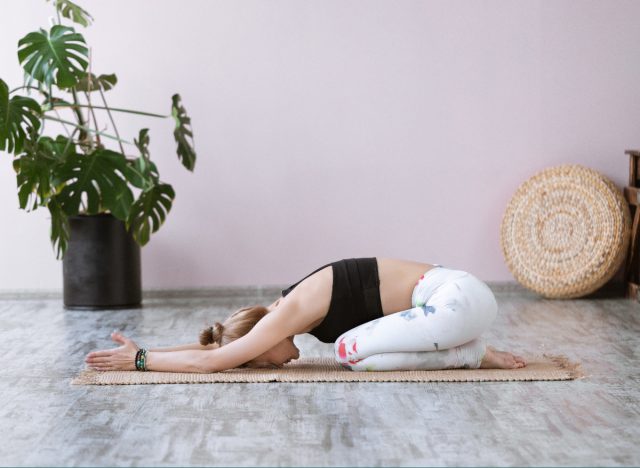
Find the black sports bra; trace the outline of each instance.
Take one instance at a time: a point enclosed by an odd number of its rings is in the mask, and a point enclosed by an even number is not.
[[[328,313],[322,322],[309,333],[325,343],[332,343],[345,332],[359,325],[383,316],[383,312],[380,298],[378,266],[376,258],[356,258],[341,260],[322,266],[282,292],[283,297],[290,293],[300,282],[328,266],[332,266],[333,276],[332,294]]]

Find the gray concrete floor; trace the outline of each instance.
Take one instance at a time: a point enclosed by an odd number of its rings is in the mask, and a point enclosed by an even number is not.
[[[83,358],[87,352],[112,346],[108,334],[116,328],[146,347],[165,346],[196,341],[199,330],[207,321],[224,319],[235,307],[274,300],[275,289],[244,290],[243,295],[229,291],[145,294],[144,308],[114,311],[64,311],[59,294],[0,294],[0,348],[3,358],[0,374],[0,464],[4,466],[165,466],[169,465],[280,466],[567,465],[640,465],[640,305],[623,299],[552,301],[507,288],[496,292],[501,312],[487,338],[496,346],[528,355],[546,352],[562,354],[582,363],[585,379],[555,382],[416,383],[283,383],[117,386],[70,386],[70,380],[84,367]],[[332,347],[307,334],[295,338],[303,356],[331,356]]]

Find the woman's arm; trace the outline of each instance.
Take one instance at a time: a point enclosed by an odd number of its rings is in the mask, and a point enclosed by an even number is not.
[[[204,346],[199,343],[192,343],[190,344],[180,345],[172,347],[168,347],[149,349],[148,352],[169,352],[185,350],[207,350],[219,348],[219,344],[214,343]],[[271,310],[277,307],[282,299],[282,296],[276,300],[269,306],[267,308]]]
[[[202,373],[219,372],[236,367],[262,354],[295,332],[291,327],[295,324],[296,320],[288,320],[281,308],[268,314],[259,321],[248,334],[220,348],[208,349],[184,349],[168,351],[147,351],[145,365],[146,369],[152,371]],[[130,339],[118,333],[114,332],[111,339],[122,344],[119,348],[88,353],[86,361],[92,369],[101,371],[136,370],[135,361],[136,354],[139,347]]]
[[[218,347],[218,343],[214,343],[204,346],[199,343],[192,343],[190,344],[180,345],[172,347],[155,348],[147,350],[150,352],[169,352],[187,350],[205,350],[214,349]]]
[[[237,367],[267,351],[284,339],[298,332],[303,325],[303,318],[296,320],[301,315],[293,314],[298,304],[294,301],[286,301],[282,306],[269,313],[260,320],[248,334],[218,349],[187,349],[172,351],[157,352],[147,351],[146,369],[152,371],[205,373],[218,372]]]
[[[269,350],[288,337],[299,333],[309,325],[309,320],[306,315],[299,313],[300,305],[296,299],[287,296],[276,309],[266,315],[244,336],[222,347],[210,349],[185,349],[170,351],[148,351],[145,366],[150,371],[207,373],[222,371],[236,367],[259,356]],[[85,361],[93,368],[100,371],[135,370],[135,358],[138,347],[133,341],[115,331],[111,338],[122,345],[118,348],[93,352],[89,353]]]
[[[208,373],[213,371],[209,368],[210,359],[210,355],[214,350],[185,349],[185,350],[156,352],[148,350],[147,354],[145,366],[148,371],[176,372],[199,373]]]
[[[199,343],[193,343],[171,347],[156,348],[147,350],[150,352],[168,352],[186,350],[207,350],[219,348],[219,344],[214,343],[204,346]],[[282,296],[276,300],[266,309],[270,310],[274,309],[278,306],[282,299]]]
[[[193,345],[184,345],[171,348],[163,348],[159,350],[148,350],[145,366],[148,370],[183,372],[211,372],[206,366],[209,360],[207,355],[216,349],[204,349],[197,343]],[[117,332],[111,334],[112,340],[121,344],[119,348],[90,352],[84,361],[92,368],[99,371],[136,370],[135,359],[139,346],[130,339]],[[194,345],[202,349],[192,349]]]
[[[268,351],[285,339],[291,336],[302,332],[309,324],[309,318],[300,312],[300,301],[296,298],[289,294],[276,308],[267,314],[244,336],[219,348],[203,352],[204,366],[210,372],[218,372],[237,367],[259,356]]]

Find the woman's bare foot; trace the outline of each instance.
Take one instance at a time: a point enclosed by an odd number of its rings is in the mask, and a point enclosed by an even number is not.
[[[526,363],[522,357],[511,354],[512,353],[497,350],[491,346],[487,346],[486,351],[481,363],[480,368],[494,368],[511,369],[525,367]]]

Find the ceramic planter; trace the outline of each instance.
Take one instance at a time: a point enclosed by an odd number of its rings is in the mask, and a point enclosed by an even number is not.
[[[141,281],[141,262],[140,247],[126,230],[124,222],[109,214],[81,215],[69,217],[70,229],[70,238],[68,248],[63,259],[63,285],[64,307],[68,309],[86,309],[90,310],[132,308],[140,307],[142,302]]]

